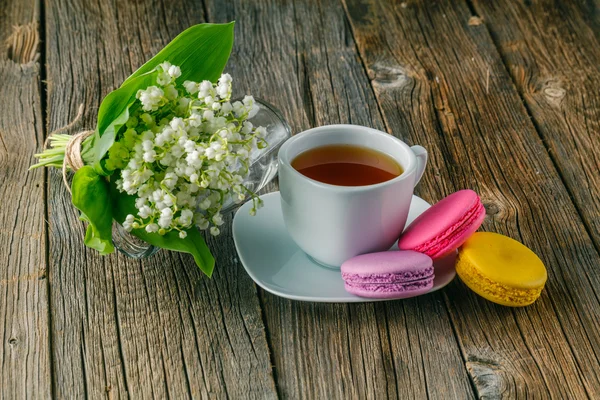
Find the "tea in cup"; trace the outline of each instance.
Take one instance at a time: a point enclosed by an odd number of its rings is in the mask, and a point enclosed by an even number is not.
[[[308,130],[294,136],[283,144],[278,154],[281,204],[285,225],[291,237],[302,250],[315,261],[325,266],[337,268],[346,260],[360,254],[388,250],[399,237],[405,226],[414,189],[425,169],[427,158],[427,151],[421,146],[409,146],[392,135],[370,128],[353,125],[329,125]]]

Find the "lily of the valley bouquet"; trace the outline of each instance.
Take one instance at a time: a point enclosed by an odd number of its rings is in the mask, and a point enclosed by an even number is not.
[[[232,77],[222,73],[230,53],[233,41],[233,24],[197,24],[183,32],[159,53],[128,78],[121,87],[107,95],[100,106],[96,130],[81,137],[59,134],[49,136],[50,147],[38,156],[40,162],[32,167],[51,166],[76,170],[71,184],[72,202],[81,212],[81,219],[88,223],[84,244],[104,254],[113,253],[112,231],[113,219],[134,235],[157,247],[191,253],[201,270],[210,277],[214,267],[214,260],[200,231],[206,231],[213,235],[219,235],[223,219],[221,212],[224,205],[231,202],[253,201],[252,214],[260,205],[260,199],[244,184],[252,152],[265,147],[265,128],[253,126],[248,120],[257,110],[253,97],[247,96],[240,101],[231,102]]]

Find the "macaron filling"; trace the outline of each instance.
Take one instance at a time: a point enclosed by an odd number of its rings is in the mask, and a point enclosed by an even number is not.
[[[394,273],[382,273],[364,274],[343,272],[342,276],[345,281],[355,284],[363,283],[366,284],[371,283],[376,284],[403,283],[422,280],[427,278],[428,279],[432,278],[434,271],[432,266],[421,270],[411,271],[406,271]]]
[[[363,282],[345,281],[345,285],[347,289],[363,290],[367,292],[376,293],[399,293],[407,291],[412,291],[416,290],[429,289],[433,287],[433,276],[427,278],[410,282],[384,283],[373,283]]]
[[[478,198],[475,203],[465,215],[465,217],[444,231],[433,238],[414,248],[415,251],[426,254],[433,258],[437,258],[442,255],[449,248],[455,247],[452,242],[463,238],[466,239],[464,233],[475,226],[479,227],[477,220],[482,218],[485,214],[485,208]]]
[[[481,295],[487,295],[494,298],[499,304],[510,305],[523,306],[531,304],[540,296],[543,287],[528,289],[518,289],[503,285],[493,281],[485,276],[474,266],[459,255],[460,262],[457,262],[457,271],[465,284],[474,291]]]

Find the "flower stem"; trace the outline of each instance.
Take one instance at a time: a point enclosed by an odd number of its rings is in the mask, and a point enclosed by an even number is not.
[[[66,147],[72,136],[65,134],[53,134],[48,138],[49,147],[40,153],[33,155],[38,159],[38,163],[30,166],[30,170],[42,167],[51,167],[62,168],[64,160]],[[95,136],[91,136],[84,140],[81,146],[81,154],[84,164],[88,165],[94,162],[92,151],[92,142]]]

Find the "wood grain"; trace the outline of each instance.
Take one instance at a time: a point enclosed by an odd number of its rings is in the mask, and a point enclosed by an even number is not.
[[[420,299],[379,304],[346,305],[314,304],[286,300],[264,292],[262,298],[272,350],[279,393],[284,398],[426,398],[469,398],[473,394],[441,295],[435,294]],[[214,2],[208,5],[209,19],[219,22],[236,19],[236,40],[228,68],[244,90],[264,98],[280,108],[296,133],[313,126],[335,123],[352,123],[385,129],[384,125],[340,3],[312,1],[294,2],[258,2],[236,1],[228,4]]]
[[[346,0],[336,1],[292,0],[178,2],[51,0],[45,2],[0,0],[0,190],[5,194],[0,227],[0,398],[334,398],[595,398],[600,397],[600,218],[599,75],[599,2],[502,1]],[[43,142],[45,113],[51,130],[70,122],[81,102],[87,106],[82,128],[93,127],[101,98],[182,30],[199,21],[223,22],[236,19],[236,44],[227,70],[234,76],[237,95],[251,93],[280,107],[295,132],[327,123],[354,123],[386,130],[411,144],[420,143],[430,151],[430,164],[417,193],[431,202],[465,186],[479,191],[488,211],[483,229],[504,233],[525,243],[541,256],[549,271],[549,281],[538,303],[520,310],[497,306],[474,295],[458,279],[442,292],[414,299],[376,304],[334,305],[287,301],[256,288],[237,259],[229,227],[209,244],[219,260],[212,281],[203,277],[190,257],[164,251],[149,260],[135,261],[118,254],[103,258],[83,246],[84,229],[56,172],[26,171]],[[39,58],[37,35],[45,47],[45,57]],[[47,98],[39,83],[43,76],[48,84]]]
[[[48,308],[48,285],[46,277],[46,248],[44,170],[28,171],[28,167],[34,162],[33,154],[41,149],[43,140],[43,129],[40,84],[40,65],[36,62],[39,55],[37,38],[40,13],[35,1],[2,1],[0,16],[0,170],[0,191],[3,195],[2,210],[0,214],[0,322],[0,398],[6,399],[27,398],[50,398],[52,392]]]
[[[346,7],[360,52],[388,126],[395,134],[430,149],[430,165],[420,186],[420,191],[426,199],[434,201],[457,189],[472,188],[479,192],[487,208],[487,216],[482,229],[506,234],[528,245],[543,259],[549,269],[549,278],[541,299],[531,307],[514,310],[494,305],[478,297],[457,280],[445,292],[446,302],[460,343],[466,367],[479,397],[563,397],[574,398],[597,397],[600,377],[593,371],[599,368],[600,333],[599,318],[600,258],[555,167],[536,131],[484,24],[472,15],[467,3],[443,1],[435,2],[415,1],[396,3],[377,1],[345,0]]]
[[[576,2],[563,2],[555,6],[548,1],[538,1],[527,4],[515,2],[487,2],[475,1],[474,6],[487,25],[517,88],[522,97],[545,144],[597,248],[600,249],[600,97],[598,89],[600,85],[600,54],[598,50],[600,44],[595,35],[597,27],[585,24],[599,15],[599,10],[581,10]]]
[[[527,4],[509,2],[493,3],[475,1],[474,6],[490,31],[511,76],[529,111],[547,149],[562,178],[596,248],[600,249],[600,97],[598,90],[600,86],[600,54],[597,50],[600,46],[594,31],[586,22],[598,14],[597,10],[585,15],[575,2],[565,2],[555,5],[543,0]],[[575,339],[571,344],[572,351],[582,360],[579,367],[589,393],[598,396],[598,385],[597,374],[597,366],[592,361],[600,359],[599,346],[596,337],[591,355],[589,347],[580,345]],[[588,272],[594,276],[594,282],[598,281],[599,267]]]
[[[118,254],[102,258],[82,244],[84,229],[56,172],[51,172],[49,182],[49,257],[52,304],[52,331],[55,366],[55,391],[58,398],[105,397],[164,398],[275,398],[276,393],[257,293],[249,277],[239,268],[230,231],[226,228],[220,238],[208,241],[218,260],[212,280],[203,277],[191,257],[163,251],[151,259],[136,262]],[[202,8],[195,3],[104,1],[95,2],[54,0],[46,2],[48,102],[49,128],[55,130],[73,118],[80,102],[87,106],[82,127],[93,127],[100,100],[182,30],[205,19]]]

